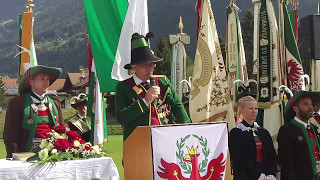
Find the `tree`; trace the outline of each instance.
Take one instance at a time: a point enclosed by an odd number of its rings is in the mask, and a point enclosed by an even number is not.
[[[254,75],[252,75],[253,71],[253,42],[254,24],[254,18],[252,9],[248,9],[245,14],[245,16],[242,21],[241,23],[242,35],[245,53],[247,70],[249,79],[255,78],[254,77]]]
[[[188,55],[186,58],[186,80],[189,80],[190,75],[192,78],[194,65],[194,60],[192,60]]]
[[[81,64],[79,67],[79,72],[83,74],[88,73],[89,72],[88,68],[84,68]]]
[[[165,40],[161,34],[157,42],[157,48],[155,51],[155,55],[158,57],[163,59],[164,60],[158,63],[157,62],[157,66],[155,69],[155,74],[161,74],[166,75],[170,80],[171,72],[172,57],[171,50],[171,46],[168,41]]]

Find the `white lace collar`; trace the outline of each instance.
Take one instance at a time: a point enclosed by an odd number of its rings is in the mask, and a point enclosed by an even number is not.
[[[244,123],[240,123],[235,127],[243,131],[248,131],[248,133],[251,129],[251,127],[248,127],[243,124]],[[255,121],[254,124],[254,129],[258,129],[260,127]]]

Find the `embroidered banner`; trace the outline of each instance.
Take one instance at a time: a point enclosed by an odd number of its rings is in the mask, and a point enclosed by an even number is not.
[[[190,104],[189,102],[190,115],[192,122],[208,122],[227,121],[230,128],[235,127],[234,115],[230,95],[229,87],[228,87],[226,71],[220,46],[214,17],[212,12],[211,5],[209,0],[198,0],[197,3],[198,14],[200,15],[199,20],[198,37],[196,54],[195,58],[191,89],[190,94]]]
[[[270,59],[271,57],[270,52],[271,54],[270,34],[270,30],[266,5],[266,0],[262,0],[261,4],[260,13],[259,27],[258,40],[258,73],[258,97],[257,97],[259,102],[270,102],[271,100],[271,83],[272,79],[271,72],[271,64]]]

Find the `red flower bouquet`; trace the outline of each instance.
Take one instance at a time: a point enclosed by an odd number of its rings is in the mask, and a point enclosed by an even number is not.
[[[62,125],[57,125],[59,126],[54,126],[53,128],[56,132],[60,134],[65,133],[66,129],[66,126]]]
[[[68,140],[64,139],[57,139],[55,143],[54,142],[54,147],[59,151],[64,151],[68,148],[70,143],[69,142]]]
[[[100,157],[105,154],[100,151],[99,146],[92,146],[90,142],[86,143],[76,131],[68,130],[65,125],[60,125],[54,127],[51,132],[47,133],[47,138],[43,139],[39,147],[31,150],[37,154],[26,161],[35,162],[41,164],[48,162],[54,162],[66,160],[80,159],[89,158]]]

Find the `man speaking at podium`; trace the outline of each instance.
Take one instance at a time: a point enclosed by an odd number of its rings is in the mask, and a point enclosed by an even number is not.
[[[154,70],[156,63],[163,60],[153,55],[145,37],[137,33],[132,35],[131,44],[131,63],[124,66],[125,69],[132,69],[134,72],[133,76],[125,80],[118,83],[116,90],[116,96],[115,101],[116,107],[116,113],[117,119],[122,126],[123,124],[123,140],[127,139],[137,126],[146,126],[181,123],[189,123],[191,122],[178,95],[174,90],[167,77],[163,75],[153,75]]]

